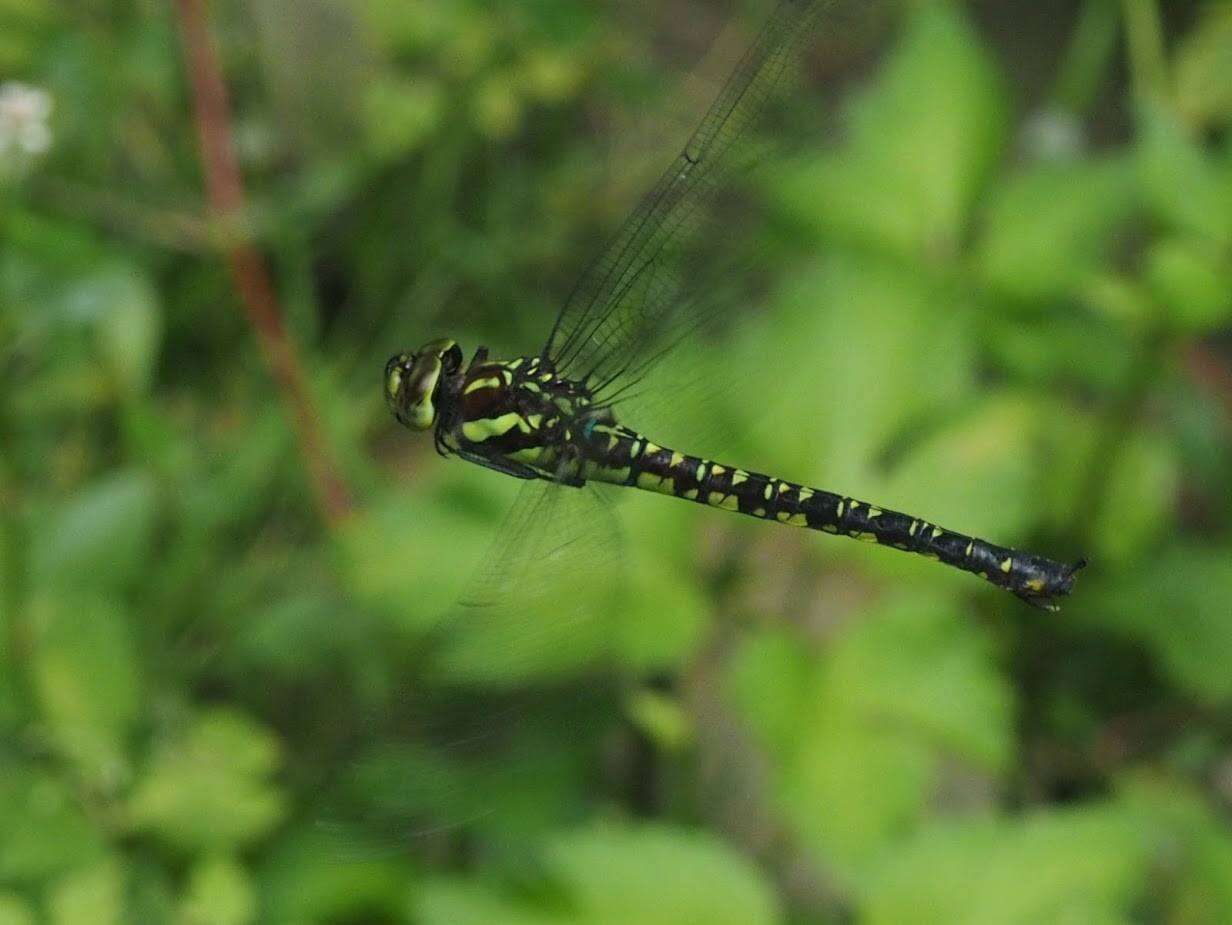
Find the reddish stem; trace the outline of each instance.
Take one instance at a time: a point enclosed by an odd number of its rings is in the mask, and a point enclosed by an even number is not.
[[[1232,430],[1232,368],[1211,348],[1198,343],[1191,346],[1185,353],[1184,361],[1187,370],[1192,379],[1196,383],[1222,406],[1225,415],[1224,424]]]
[[[268,266],[245,232],[240,219],[245,210],[245,194],[234,147],[231,114],[224,80],[208,27],[204,0],[178,0],[179,19],[186,55],[186,66],[191,86],[209,204],[221,227],[228,230],[222,244],[235,286],[283,402],[294,420],[300,446],[322,512],[329,526],[336,526],[352,509],[351,496],[329,453],[296,347],[288,337]]]

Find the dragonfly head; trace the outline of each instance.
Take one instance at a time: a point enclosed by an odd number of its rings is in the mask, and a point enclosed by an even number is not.
[[[463,358],[462,350],[456,342],[450,339],[439,339],[427,343],[417,351],[401,353],[392,357],[386,364],[384,386],[386,402],[399,422],[411,429],[421,431],[431,429],[436,421],[441,385],[461,369]]]

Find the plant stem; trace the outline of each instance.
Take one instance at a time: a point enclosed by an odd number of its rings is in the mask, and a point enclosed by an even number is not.
[[[298,351],[288,335],[268,267],[244,229],[245,194],[236,156],[230,108],[219,62],[209,34],[204,0],[178,0],[177,4],[185,54],[185,64],[191,88],[209,203],[223,235],[221,242],[235,286],[283,402],[295,424],[300,447],[322,515],[331,528],[344,519],[352,509],[351,495],[328,450],[317,412],[306,383]]]
[[[1167,96],[1167,67],[1162,25],[1158,7],[1155,0],[1123,0],[1123,5],[1129,61],[1135,95],[1138,101],[1164,101]]]
[[[1086,114],[1094,106],[1102,85],[1107,78],[1117,43],[1119,19],[1115,0],[1086,0],[1081,9],[1066,50],[1052,94],[1053,102],[1071,113]]]

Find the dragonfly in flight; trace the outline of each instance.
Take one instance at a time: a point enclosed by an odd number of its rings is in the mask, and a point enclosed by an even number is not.
[[[551,490],[574,491],[595,482],[653,492],[787,526],[807,528],[915,553],[980,577],[1032,605],[1052,611],[1072,589],[1083,560],[1067,563],[990,542],[878,505],[661,445],[624,418],[626,403],[680,341],[692,335],[707,318],[707,303],[695,293],[685,254],[702,233],[710,205],[735,168],[741,141],[764,113],[775,88],[804,45],[826,0],[782,0],[715,100],[683,150],[583,274],[560,311],[539,353],[503,360],[478,347],[468,363],[458,342],[445,337],[390,357],[384,372],[384,396],[396,420],[413,431],[433,431],[436,450],[516,478],[551,484]],[[527,525],[514,524],[506,546],[512,550]]]

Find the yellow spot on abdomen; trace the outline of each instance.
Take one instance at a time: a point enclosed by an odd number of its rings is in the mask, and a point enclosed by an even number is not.
[[[640,472],[637,477],[636,486],[642,489],[664,493],[673,493],[673,480],[669,477],[665,478],[648,472]]]
[[[1004,573],[1009,574],[1012,569],[1013,562],[1012,558],[1008,558],[1000,563],[1000,570]]]

